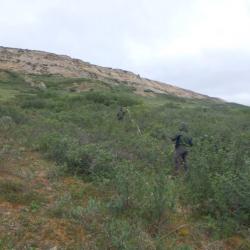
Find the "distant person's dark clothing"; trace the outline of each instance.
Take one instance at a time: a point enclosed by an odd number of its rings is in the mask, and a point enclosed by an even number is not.
[[[123,120],[126,113],[126,112],[123,107],[120,107],[117,113],[117,118],[119,121]]]
[[[185,171],[188,171],[187,154],[188,156],[188,147],[192,146],[193,145],[192,140],[192,138],[188,136],[187,132],[187,128],[184,128],[183,125],[180,129],[179,133],[174,137],[171,140],[175,142],[175,150],[174,157],[175,171],[176,175],[179,171],[182,164],[183,166]]]
[[[186,148],[183,146],[181,145],[175,149],[174,159],[175,167],[175,172],[178,173],[181,165],[183,165],[185,171],[189,170],[188,169],[187,158],[188,152]]]

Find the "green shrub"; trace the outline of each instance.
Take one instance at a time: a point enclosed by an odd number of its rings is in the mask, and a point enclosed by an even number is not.
[[[104,175],[111,171],[112,163],[112,154],[103,147],[98,145],[94,144],[81,145],[79,141],[71,137],[62,135],[57,133],[53,133],[48,135],[41,138],[38,143],[38,149],[44,152],[47,157],[53,160],[58,164],[66,166],[66,170],[71,173],[81,175],[87,174],[96,175]]]
[[[250,171],[246,173],[233,174],[230,170],[222,175],[217,175],[213,177],[212,181],[212,187],[214,191],[213,200],[213,212],[218,214],[220,216],[228,216],[233,217],[242,222],[242,223],[246,222],[250,220],[250,199],[249,194],[250,186],[249,182],[250,176]]]
[[[174,208],[177,200],[176,189],[174,181],[168,178],[165,170],[158,170],[160,171],[150,170],[150,171],[141,169],[128,162],[122,162],[114,168],[115,175],[113,179],[113,183],[117,194],[109,205],[112,211],[120,213],[122,212],[127,213],[127,210],[132,211],[139,217],[146,219],[150,223],[159,223],[164,216],[168,216],[168,212]],[[164,220],[168,218],[165,217]]]
[[[89,144],[84,146],[76,145],[71,145],[67,153],[66,154],[66,158],[65,162],[67,167],[70,172],[81,175],[84,174],[91,174],[92,176],[99,175],[104,175],[104,176],[111,171],[112,163],[112,155],[108,151],[101,147],[95,144]]]
[[[57,164],[61,164],[63,165],[66,161],[66,155],[71,143],[74,143],[74,140],[70,138],[64,136],[57,133],[53,133],[42,137],[39,141],[38,144],[38,149],[45,153],[46,156],[50,159],[54,160]]]
[[[175,208],[177,197],[177,191],[176,193],[177,188],[175,185],[174,181],[168,178],[164,174],[164,172],[160,172],[155,175],[154,180],[152,187],[153,187],[153,191],[151,196],[150,207],[152,217],[151,218],[159,222],[162,218],[164,214],[164,213],[168,212],[174,208]]]
[[[133,203],[134,203],[136,198],[135,196],[135,192],[138,191],[138,184],[140,176],[139,172],[133,165],[128,162],[122,162],[114,169],[115,175],[113,180],[114,184],[115,187],[118,194],[118,198],[113,205],[119,210],[121,209],[122,210],[131,207]]]
[[[87,100],[91,101],[91,102],[103,104],[107,106],[116,105],[126,106],[130,106],[138,104],[140,104],[140,101],[137,100],[135,96],[134,98],[130,93],[130,95],[125,93],[121,93],[103,92],[94,91],[92,92],[88,92],[86,95]]]
[[[197,151],[193,152],[192,159],[192,164],[188,181],[189,191],[189,204],[191,200],[195,205],[199,207],[201,213],[210,213],[218,219],[227,220],[234,218],[239,222],[244,223],[248,223],[249,219],[250,206],[249,193],[249,179],[250,175],[248,157],[248,151],[243,150],[244,144],[235,147],[236,138],[231,138],[231,141],[216,141],[212,138],[207,138],[205,141],[203,140],[199,142],[199,149],[197,146]]]
[[[28,119],[26,114],[18,107],[14,105],[10,106],[9,106],[5,104],[0,106],[0,117],[4,116],[8,116],[17,124],[22,124],[26,122],[27,122]]]
[[[0,117],[0,129],[8,130],[9,129],[13,127],[14,125],[14,123],[11,117],[7,116],[4,116]]]
[[[1,69],[0,70],[0,83],[11,85],[15,85],[24,84],[25,82],[25,81],[22,75],[19,73],[12,71]]]
[[[21,105],[22,108],[27,109],[42,109],[46,107],[47,105],[46,101],[43,99],[36,97],[38,98],[32,98],[24,100],[22,104]]]

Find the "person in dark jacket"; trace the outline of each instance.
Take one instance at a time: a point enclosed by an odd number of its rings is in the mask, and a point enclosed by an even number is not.
[[[188,134],[188,128],[186,124],[184,123],[182,123],[177,134],[172,138],[171,138],[174,143],[175,141],[175,150],[174,157],[175,171],[176,175],[179,171],[182,164],[186,173],[188,170],[187,155],[188,157],[188,148],[192,146],[193,145],[191,136],[190,138]]]
[[[126,110],[123,110],[125,109],[121,106],[120,106],[117,113],[117,119],[120,121],[122,121],[126,113]]]

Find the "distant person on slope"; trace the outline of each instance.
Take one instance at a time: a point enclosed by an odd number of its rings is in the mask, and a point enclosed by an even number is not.
[[[125,109],[121,106],[120,106],[117,113],[117,119],[120,121],[122,121],[126,113],[126,110],[123,110]]]
[[[175,143],[174,163],[175,165],[175,174],[178,174],[180,168],[182,164],[186,173],[188,170],[187,158],[188,152],[188,147],[189,147],[193,145],[192,140],[192,138],[188,136],[188,129],[187,124],[183,123],[181,123],[181,125],[179,129],[179,132],[174,136],[176,137],[171,138]]]

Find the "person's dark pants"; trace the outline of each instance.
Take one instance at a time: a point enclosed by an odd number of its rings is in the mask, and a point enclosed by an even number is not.
[[[174,159],[175,167],[175,173],[178,173],[180,169],[180,168],[182,164],[186,173],[188,169],[187,158],[188,152],[186,148],[184,148],[186,147],[181,145],[179,146],[175,149]]]

